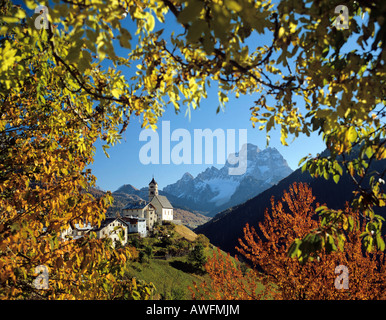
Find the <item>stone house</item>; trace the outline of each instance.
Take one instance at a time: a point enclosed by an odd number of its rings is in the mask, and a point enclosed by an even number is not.
[[[128,229],[128,233],[138,233],[140,237],[146,237],[147,235],[147,228],[146,219],[135,216],[128,216],[124,217],[119,218],[126,223]]]
[[[116,244],[118,242],[123,245],[127,245],[128,236],[127,238],[128,232],[128,228],[126,224],[122,219],[118,218],[107,218],[102,222],[100,227],[91,230],[95,232],[98,239],[109,237],[112,241],[113,248]]]
[[[130,217],[134,217],[141,218],[145,219],[147,228],[148,230],[152,230],[154,225],[154,224],[157,220],[156,210],[154,206],[148,202],[144,200],[141,200],[137,201],[129,202],[123,209],[122,207],[121,217],[123,218]]]
[[[83,237],[86,233],[90,232],[93,228],[90,223],[86,224],[78,223],[80,224],[74,224],[72,227],[71,225],[66,229],[61,232],[60,236],[61,240],[66,241],[64,240],[77,239]]]

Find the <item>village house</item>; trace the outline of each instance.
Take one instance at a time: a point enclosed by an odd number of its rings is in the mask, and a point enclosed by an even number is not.
[[[63,241],[73,239],[77,239],[83,236],[90,231],[95,232],[98,239],[109,237],[112,241],[113,247],[119,241],[122,245],[126,245],[129,233],[136,233],[141,237],[147,237],[147,230],[151,231],[156,223],[162,224],[164,222],[173,221],[173,208],[166,196],[159,195],[157,182],[153,178],[149,184],[149,201],[142,200],[129,202],[122,210],[118,217],[110,217],[104,220],[99,227],[91,226],[90,223],[86,224],[76,224],[67,228],[61,232],[61,238]],[[174,221],[177,223],[180,221]]]
[[[137,233],[141,237],[147,237],[147,230],[146,219],[135,216],[126,216],[128,217],[108,218],[102,222],[100,227],[92,227],[90,223],[86,224],[75,224],[69,227],[62,231],[60,237],[62,241],[73,240],[78,239],[82,237],[87,233],[91,231],[95,232],[98,239],[109,237],[112,241],[113,247],[119,241],[122,245],[126,245],[128,239],[127,235],[130,233]],[[153,220],[156,217],[154,212]]]
[[[152,198],[152,199],[150,203],[152,205],[156,208],[157,218],[157,220],[161,222],[166,221],[172,221],[173,219],[173,208],[166,196],[157,195]]]
[[[100,227],[92,230],[96,233],[98,239],[109,237],[112,241],[113,248],[117,243],[121,243],[122,245],[126,245],[128,237],[127,238],[128,232],[128,228],[126,224],[122,219],[118,218],[107,218],[102,222]]]
[[[138,201],[134,201],[130,202],[123,208],[122,209],[121,217],[123,218],[130,217],[134,217],[141,218],[145,219],[147,228],[148,230],[152,230],[155,222],[157,221],[156,209],[153,205],[148,202],[144,200],[140,200]]]
[[[149,201],[142,200],[130,202],[122,209],[121,218],[125,217],[134,216],[146,219],[146,222],[148,230],[152,230],[155,222],[161,224],[165,221],[173,221],[173,208],[168,199],[164,196],[159,195],[158,190],[158,186],[157,182],[153,178],[149,184]]]
[[[93,228],[90,223],[86,224],[78,223],[80,224],[74,224],[72,227],[71,225],[66,229],[62,231],[60,236],[62,241],[73,239],[77,239],[83,237],[86,233],[90,232]]]
[[[134,216],[129,216],[125,217],[121,217],[121,220],[123,220],[127,226],[128,230],[128,233],[138,233],[140,237],[146,237],[147,235],[147,229],[146,220],[147,219]]]

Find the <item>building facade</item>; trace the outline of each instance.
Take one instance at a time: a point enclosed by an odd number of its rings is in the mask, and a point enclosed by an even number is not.
[[[173,219],[173,208],[167,197],[160,195],[159,195],[157,182],[153,178],[149,184],[149,203],[153,205],[156,209],[157,218],[160,223],[162,223],[162,221],[172,221]]]
[[[123,209],[122,207],[121,217],[124,218],[131,217],[135,217],[145,219],[148,230],[152,230],[154,226],[154,225],[157,221],[156,209],[153,205],[148,202],[144,200],[139,200],[141,201],[137,201],[129,202]]]
[[[128,237],[127,238],[128,233],[128,229],[126,223],[122,219],[118,218],[107,218],[102,222],[100,227],[92,230],[96,233],[98,239],[109,237],[112,241],[112,246],[115,247],[117,243],[121,243],[121,245],[126,245]]]
[[[144,218],[140,218],[136,216],[129,216],[125,217],[121,217],[121,221],[122,219],[126,224],[128,229],[128,233],[137,233],[141,237],[146,237],[147,235],[147,228],[146,219]]]
[[[146,220],[146,225],[148,230],[152,230],[155,223],[162,224],[163,221],[173,221],[173,208],[166,196],[159,195],[157,182],[153,178],[149,184],[148,195],[148,201],[142,200],[129,202],[123,209],[122,207],[121,215],[122,219],[132,217],[142,218]]]
[[[70,224],[66,229],[62,231],[60,235],[60,239],[63,241],[69,240],[78,239],[82,237],[87,233],[93,230],[93,228],[90,223],[86,224],[78,223],[80,224],[74,224],[71,226]]]

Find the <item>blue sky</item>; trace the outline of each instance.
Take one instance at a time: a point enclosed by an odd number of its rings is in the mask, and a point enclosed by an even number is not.
[[[139,158],[140,149],[148,142],[138,140],[142,129],[139,116],[132,119],[123,136],[121,142],[108,150],[110,158],[106,157],[101,147],[99,140],[96,145],[97,149],[93,164],[89,166],[97,179],[97,185],[104,190],[114,191],[124,184],[131,184],[138,188],[146,187],[154,175],[161,189],[167,185],[176,182],[186,171],[194,176],[213,165],[219,168],[224,165],[218,165],[214,151],[214,164],[205,164],[204,159],[202,164],[162,164],[162,147],[159,143],[160,152],[160,164],[142,164]],[[171,132],[176,129],[187,129],[191,135],[191,143],[193,147],[194,129],[209,129],[213,131],[219,128],[225,131],[233,128],[236,132],[236,141],[238,141],[238,134],[240,129],[247,129],[247,142],[257,145],[261,149],[266,148],[266,137],[265,132],[252,127],[250,110],[258,96],[241,96],[237,99],[231,96],[225,109],[216,114],[216,110],[219,105],[216,86],[212,85],[208,92],[208,98],[202,101],[200,108],[191,111],[190,117],[185,115],[186,107],[181,105],[181,112],[177,115],[172,107],[167,108],[163,116],[159,118],[158,131],[160,140],[162,136],[161,131],[162,121],[170,121],[170,128]],[[269,146],[278,149],[293,170],[297,169],[299,160],[309,153],[314,155],[323,151],[325,147],[320,136],[314,134],[309,137],[301,136],[293,142],[291,137],[287,140],[290,146],[283,146],[280,142],[280,130],[274,130],[270,132],[271,138]],[[178,28],[174,22],[166,26],[156,23],[156,29],[165,28],[165,34]],[[270,44],[272,40],[268,34],[259,37],[259,42],[263,40]],[[132,24],[128,21],[126,27],[132,31]],[[171,150],[179,142],[170,142]],[[117,48],[117,54],[122,55],[123,51]],[[192,146],[192,163],[194,150]],[[236,142],[236,151],[239,147]]]
[[[213,164],[205,164],[204,159],[202,164],[152,164],[146,165],[142,164],[139,158],[140,149],[147,143],[139,140],[139,136],[142,129],[139,117],[134,117],[123,134],[121,142],[107,150],[111,157],[107,158],[102,149],[102,143],[97,140],[94,161],[89,167],[97,178],[97,185],[103,189],[114,191],[124,184],[131,184],[138,188],[146,187],[151,180],[153,174],[161,189],[167,185],[175,182],[187,171],[194,176],[213,165],[219,168],[223,165],[217,165],[217,160],[215,155]],[[249,119],[251,114],[249,108],[254,105],[253,101],[257,100],[257,96],[242,96],[238,98],[231,97],[225,109],[216,114],[216,110],[219,105],[216,86],[214,83],[208,90],[208,98],[203,100],[200,108],[191,111],[190,117],[185,115],[186,107],[182,105],[180,113],[176,114],[173,108],[167,108],[163,116],[159,120],[159,131],[163,121],[170,121],[171,132],[176,129],[186,128],[191,134],[193,147],[193,129],[209,129],[213,131],[219,128],[223,130],[236,129],[236,141],[238,141],[238,129],[247,129],[247,142],[257,145],[260,149],[264,149],[266,145],[265,131],[260,131],[252,128],[252,124]],[[288,138],[289,146],[285,147],[280,144],[280,133],[272,130],[270,146],[277,148],[287,161],[291,169],[296,169],[300,159],[308,153],[316,154],[324,148],[321,138],[316,135],[311,137],[301,136],[292,144]],[[161,25],[157,20],[155,29],[165,28],[164,35],[168,35],[173,31],[177,32],[179,27],[174,21],[174,17],[169,13],[166,20],[168,25]],[[122,23],[134,36],[136,25],[127,18]],[[259,43],[264,40],[269,45],[273,39],[268,35],[263,35],[258,38]],[[29,16],[33,16],[33,10],[28,9],[22,1],[15,1],[15,4],[21,4]],[[118,46],[115,49],[118,55],[125,56],[128,52]],[[133,70],[121,70],[128,78],[133,75]],[[106,67],[113,65],[107,62],[101,64]],[[178,143],[179,142],[171,142],[171,149]],[[48,6],[48,11],[54,6],[52,2]],[[133,36],[132,47],[136,46],[135,39]],[[239,147],[236,142],[236,151]],[[192,161],[194,155],[192,149]]]
[[[147,143],[138,140],[142,129],[139,117],[134,117],[124,133],[121,142],[108,150],[110,158],[106,157],[102,149],[100,141],[97,141],[94,162],[89,166],[97,179],[97,185],[103,189],[114,191],[124,184],[131,184],[138,188],[147,186],[153,175],[161,188],[178,180],[186,171],[195,176],[213,164],[152,164],[144,165],[139,158],[140,149]],[[192,110],[190,118],[184,114],[187,107],[181,106],[181,111],[177,116],[173,108],[168,108],[159,120],[159,132],[162,126],[162,121],[170,121],[171,131],[178,129],[187,129],[190,133],[193,140],[193,129],[209,129],[213,131],[219,128],[225,131],[231,129],[236,129],[236,141],[238,137],[237,133],[239,129],[247,129],[247,142],[257,145],[260,149],[264,149],[266,145],[265,131],[252,128],[249,108],[254,105],[253,101],[257,100],[258,96],[241,96],[237,99],[231,96],[225,109],[216,114],[216,110],[219,104],[217,94],[216,85],[208,89],[208,98],[202,101],[200,109]],[[297,169],[299,160],[310,152],[313,156],[323,151],[325,147],[321,137],[314,133],[309,137],[302,135],[293,142],[289,136],[288,140],[289,146],[283,146],[280,142],[280,130],[271,130],[270,146],[278,149],[293,170]],[[160,25],[157,20],[156,29],[165,28],[165,34],[177,29],[177,25],[174,21],[174,17],[167,16],[167,25]],[[268,34],[258,36],[259,46],[263,40],[270,46],[272,35]],[[353,35],[344,47],[348,51],[354,49],[356,39]],[[134,35],[136,26],[127,18],[123,23]],[[125,52],[121,48],[116,48],[118,55],[124,56]],[[123,70],[129,79],[133,70]],[[178,143],[179,142],[171,142],[171,149]],[[27,14],[32,15],[32,10],[27,10]],[[213,165],[219,167],[223,165],[216,165],[216,157]],[[21,4],[25,7],[22,1],[14,1]],[[254,43],[248,43],[252,49]],[[131,46],[135,45],[135,38]]]
[[[103,189],[114,191],[124,184],[131,184],[139,189],[145,186],[150,182],[153,174],[161,189],[167,185],[176,182],[187,171],[194,176],[212,165],[203,163],[204,164],[162,164],[162,147],[160,141],[160,164],[142,164],[139,158],[140,149],[148,142],[138,140],[142,129],[140,123],[139,118],[135,118],[129,125],[122,138],[121,142],[108,150],[110,158],[105,157],[99,141],[96,145],[97,149],[94,162],[90,167],[97,178],[97,185]],[[256,145],[261,149],[266,148],[266,139],[265,132],[252,127],[249,108],[253,105],[254,98],[250,96],[245,96],[238,99],[231,99],[225,110],[216,114],[218,103],[216,91],[212,90],[200,109],[192,110],[191,117],[185,116],[184,111],[177,115],[172,108],[167,109],[162,118],[159,119],[158,129],[160,140],[162,136],[161,129],[163,121],[170,121],[170,129],[172,133],[174,129],[184,128],[190,132],[193,146],[194,129],[209,129],[213,131],[218,128],[225,130],[236,129],[236,142],[238,138],[239,129],[247,129],[247,141]],[[314,154],[321,152],[325,147],[320,136],[316,134],[309,136],[301,136],[294,141],[288,140],[289,146],[283,146],[280,142],[280,130],[270,132],[271,138],[269,146],[277,148],[287,161],[290,167],[295,170],[300,159],[309,153]],[[216,155],[214,155],[214,166],[221,167],[217,162]],[[171,141],[171,149],[179,143]],[[236,144],[236,149],[240,147]]]
[[[121,142],[107,150],[111,158],[106,157],[102,149],[100,140],[96,144],[96,152],[94,161],[89,167],[97,178],[97,185],[104,190],[114,191],[124,184],[131,184],[137,188],[141,188],[148,185],[153,175],[162,190],[166,185],[176,182],[187,171],[194,176],[213,165],[219,168],[223,166],[218,164],[214,155],[214,164],[205,164],[203,158],[203,164],[152,164],[144,165],[139,158],[140,149],[147,143],[138,139],[142,129],[139,117],[134,117],[123,134]],[[236,141],[238,141],[238,129],[247,129],[247,142],[257,145],[261,149],[266,148],[266,139],[265,132],[252,127],[249,108],[253,106],[259,95],[249,96],[241,96],[237,99],[231,96],[225,109],[216,114],[216,110],[219,105],[216,86],[212,85],[208,90],[208,98],[202,101],[200,109],[192,110],[190,117],[185,115],[186,106],[181,106],[181,112],[176,115],[172,107],[167,108],[164,114],[159,120],[159,136],[161,140],[162,121],[170,121],[171,132],[176,129],[186,129],[191,133],[193,147],[193,135],[194,129],[209,129],[213,131],[219,128],[223,130],[236,129]],[[324,150],[325,146],[321,137],[315,133],[309,137],[302,135],[293,142],[290,136],[287,141],[290,146],[283,146],[280,142],[280,130],[274,130],[269,133],[271,137],[269,146],[278,149],[293,170],[297,169],[299,160],[306,155],[310,153],[314,155]],[[174,21],[174,16],[167,15],[167,25],[162,25],[157,21],[155,29],[165,28],[164,35],[177,30],[178,26]],[[263,42],[270,46],[272,35],[266,33],[251,41],[258,41],[259,45]],[[135,25],[127,18],[123,22],[124,26],[135,35]],[[117,55],[124,56],[128,53],[116,46]],[[122,70],[128,78],[132,75],[133,70]],[[179,142],[171,142],[171,150],[175,145]],[[162,148],[160,142],[160,161],[161,161]],[[247,44],[253,49],[253,42]],[[136,46],[134,38],[131,46]],[[192,147],[192,161],[194,155]],[[268,102],[274,103],[273,99]],[[112,65],[106,63],[105,66]]]

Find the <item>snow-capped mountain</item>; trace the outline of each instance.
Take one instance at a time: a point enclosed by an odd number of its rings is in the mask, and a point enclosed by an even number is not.
[[[213,166],[198,174],[195,178],[189,173],[185,173],[180,180],[173,184],[166,186],[163,191],[178,198],[178,202],[183,203],[191,209],[205,212],[210,215],[213,215],[224,209],[241,203],[255,196],[274,185],[287,176],[292,172],[286,161],[278,151],[274,148],[269,148],[261,150],[256,146],[252,144],[244,144],[239,153],[231,155],[225,165],[220,170]],[[230,175],[230,168],[235,168],[240,167],[246,168],[245,173],[238,175]],[[240,155],[239,162],[232,166],[229,160]]]

